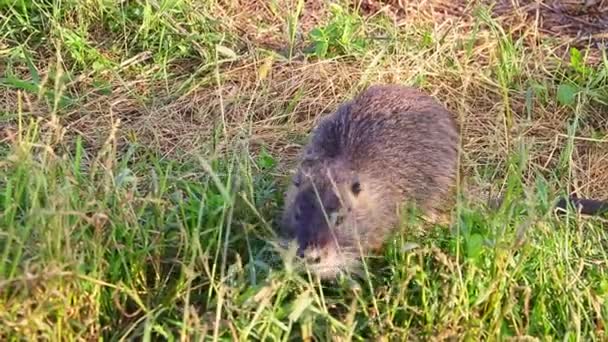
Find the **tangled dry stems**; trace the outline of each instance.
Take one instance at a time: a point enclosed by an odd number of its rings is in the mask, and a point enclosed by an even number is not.
[[[297,152],[297,145],[318,119],[368,84],[382,82],[414,83],[422,78],[421,87],[436,96],[459,117],[463,134],[463,166],[466,174],[473,175],[477,167],[490,164],[504,166],[505,159],[515,140],[525,139],[531,147],[530,170],[546,171],[555,167],[557,158],[567,142],[566,123],[576,115],[572,110],[560,106],[551,98],[546,104],[534,97],[532,112],[528,117],[525,89],[528,80],[549,83],[559,65],[554,46],[539,43],[542,29],[527,22],[530,5],[496,19],[521,37],[524,44],[517,46],[511,62],[514,67],[511,82],[519,91],[510,91],[505,102],[504,87],[496,82],[496,64],[500,62],[501,36],[486,27],[480,30],[472,43],[470,53],[462,47],[471,40],[474,7],[463,2],[429,1],[366,1],[359,9],[366,19],[387,12],[401,32],[407,32],[396,39],[416,38],[418,27],[432,27],[433,34],[441,43],[421,49],[410,49],[398,44],[396,53],[390,53],[380,45],[355,59],[302,60],[301,56],[289,60],[259,49],[284,52],[288,43],[284,18],[294,8],[283,8],[281,14],[259,2],[243,1],[227,4],[220,10],[232,20],[223,24],[244,33],[241,40],[248,43],[236,60],[215,64],[207,74],[194,64],[184,64],[180,75],[179,63],[170,67],[177,72],[169,85],[156,79],[143,58],[124,68],[122,74],[110,76],[111,94],[96,91],[86,76],[66,85],[66,92],[79,100],[79,104],[60,116],[70,133],[80,133],[86,138],[89,148],[95,149],[116,120],[121,119],[120,142],[134,141],[154,147],[168,157],[177,158],[224,152],[232,147],[235,137],[246,136],[254,153],[261,145],[288,163]],[[572,185],[583,195],[608,197],[608,144],[604,141],[593,141],[582,138],[608,128],[607,107],[589,102],[580,108],[586,113],[581,121],[572,162],[575,178]],[[307,3],[301,18],[301,36],[328,16],[326,7],[316,2]],[[30,97],[24,103],[26,115],[44,116],[49,108]],[[15,90],[3,90],[2,103],[7,108],[18,106]],[[218,129],[224,136],[213,149],[209,144]],[[192,71],[201,73],[201,78],[193,82],[187,78]],[[513,115],[512,124],[505,126],[505,116]],[[46,73],[56,65],[48,62]],[[496,8],[505,10],[506,1]],[[185,85],[185,92],[176,90]]]

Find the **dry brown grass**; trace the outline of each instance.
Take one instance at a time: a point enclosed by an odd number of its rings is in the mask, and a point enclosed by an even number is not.
[[[0,104],[4,121],[0,122],[0,153],[8,152],[12,160],[0,160],[0,168],[10,176],[0,180],[21,191],[21,199],[11,200],[16,190],[3,186],[0,221],[11,228],[2,227],[0,237],[15,240],[3,272],[13,278],[0,280],[2,330],[21,336],[39,336],[49,332],[91,339],[100,336],[143,336],[148,328],[173,334],[278,335],[309,331],[361,335],[460,337],[467,333],[484,338],[502,333],[501,324],[509,326],[511,336],[580,333],[604,335],[607,297],[605,229],[585,223],[564,223],[569,229],[550,230],[557,224],[540,222],[527,232],[528,245],[493,249],[477,246],[483,256],[461,258],[470,241],[459,250],[459,235],[434,230],[427,240],[415,231],[403,238],[422,243],[419,249],[387,256],[383,275],[355,294],[336,291],[319,300],[314,284],[296,282],[293,276],[265,268],[267,223],[281,189],[273,182],[288,173],[301,144],[318,119],[371,83],[411,83],[434,95],[457,116],[462,128],[462,165],[466,193],[475,199],[500,190],[508,164],[522,141],[529,151],[523,174],[531,188],[538,172],[550,179],[551,187],[567,187],[583,196],[608,198],[608,86],[602,83],[584,90],[575,106],[559,105],[555,89],[565,78],[564,46],[574,38],[559,31],[545,32],[551,19],[537,20],[531,5],[484,20],[473,2],[438,0],[398,1],[361,1],[358,10],[371,44],[361,53],[351,57],[318,59],[305,57],[307,32],[326,23],[332,13],[324,1],[306,1],[298,21],[298,32],[291,42],[287,19],[297,10],[297,1],[228,0],[213,2],[183,1],[184,6],[209,6],[193,22],[213,13],[227,36],[223,51],[164,60],[152,51],[133,51],[129,47],[112,51],[110,31],[92,26],[89,38],[96,51],[118,64],[101,72],[77,69],[62,89],[76,103],[54,111],[53,103],[32,93],[0,87]],[[263,147],[280,161],[278,170],[243,176],[245,196],[257,197],[256,207],[229,200],[208,181],[195,158],[222,154],[230,159],[236,150],[252,160]],[[81,134],[89,151],[115,147],[107,135],[117,123],[118,156],[106,152],[97,162],[62,156],[54,134],[57,116],[69,139]],[[513,232],[495,239],[494,232],[529,218],[506,215],[495,219],[489,214],[472,212],[462,216],[477,237],[505,243]],[[52,42],[32,51],[34,63],[42,77],[56,72],[58,63],[68,75],[74,63],[62,42]],[[17,114],[45,122],[45,139],[29,138],[18,144]],[[115,168],[132,141],[162,155]],[[312,300],[305,311],[318,321],[303,320],[284,330],[295,297]],[[178,38],[193,34],[196,53],[206,49],[193,28],[163,12]],[[608,70],[595,45],[588,60],[597,76]],[[124,171],[134,172],[133,183],[108,186]],[[574,146],[568,172],[560,164],[571,138]],[[10,67],[22,80],[31,77],[25,64]],[[568,125],[578,115],[579,121],[574,138],[568,137]],[[67,25],[51,15],[56,26],[78,27],[78,14]],[[4,69],[5,43],[0,39],[0,75]],[[163,157],[177,162],[156,167]],[[539,89],[531,98],[526,91],[534,87]],[[85,169],[90,165],[97,167],[97,173]],[[99,14],[88,8],[91,19]],[[43,87],[55,89],[51,80]],[[291,46],[294,58],[286,57]]]
[[[218,4],[217,16],[231,19],[223,24],[241,34],[242,47],[236,60],[220,62],[210,67],[189,63],[171,65],[174,76],[164,82],[155,79],[154,68],[137,69],[146,58],[135,58],[115,73],[107,75],[112,90],[110,95],[99,93],[86,77],[79,77],[65,88],[80,98],[79,106],[61,115],[69,131],[83,134],[94,149],[115,121],[120,119],[122,141],[136,141],[156,148],[171,159],[212,152],[209,144],[216,129],[224,133],[214,151],[221,152],[232,147],[234,138],[245,134],[254,150],[261,144],[288,162],[297,151],[297,144],[313,126],[315,119],[331,110],[366,85],[378,82],[411,83],[423,75],[422,87],[445,103],[460,119],[463,134],[464,170],[471,176],[478,165],[491,164],[501,168],[514,140],[525,139],[531,147],[530,168],[550,171],[567,142],[565,121],[574,117],[573,111],[557,105],[553,96],[546,105],[534,98],[531,116],[526,113],[526,93],[511,91],[506,101],[503,87],[497,82],[494,67],[500,60],[500,40],[483,24],[468,55],[464,48],[475,24],[474,3],[435,1],[363,1],[359,9],[367,21],[387,13],[402,38],[419,38],[419,27],[430,27],[435,37],[441,37],[441,44],[418,50],[399,45],[395,53],[388,53],[381,46],[356,59],[303,60],[298,51],[305,46],[303,38],[307,32],[327,19],[328,9],[320,2],[306,2],[300,19],[301,31],[295,47],[296,57],[289,61],[259,49],[286,52],[289,43],[285,17],[295,10],[295,6],[275,7],[257,1],[230,1]],[[550,5],[534,6],[528,2],[516,11],[505,12],[506,1],[497,8],[504,13],[497,21],[526,42],[511,62],[520,70],[513,78],[513,83],[522,85],[528,80],[550,82],[560,62],[555,53],[563,42],[553,45],[538,42],[545,31],[557,36],[566,31],[546,30],[547,20],[536,20],[537,25],[529,25],[532,6],[544,16],[554,12],[543,12]],[[591,132],[608,129],[607,108],[592,102],[581,107],[586,113],[579,128],[572,165],[576,172],[573,184],[584,195],[608,197],[608,146],[606,142],[589,139]],[[48,108],[29,98],[24,104],[32,116],[44,115]],[[16,92],[3,89],[2,100],[7,108],[18,106]],[[514,116],[511,124],[505,125],[505,114]],[[587,26],[591,35],[599,22]],[[50,60],[44,73],[55,66]],[[187,79],[193,74],[200,74],[201,78]]]

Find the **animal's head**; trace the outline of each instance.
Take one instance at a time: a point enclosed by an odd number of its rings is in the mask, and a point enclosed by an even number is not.
[[[361,254],[378,247],[383,241],[383,232],[394,213],[387,212],[386,198],[381,198],[378,184],[370,177],[355,170],[348,162],[331,159],[318,158],[314,153],[309,153],[302,160],[287,191],[281,225],[283,236],[288,240],[297,241],[299,256],[305,259],[313,272],[324,278],[334,278],[338,273],[356,271]]]

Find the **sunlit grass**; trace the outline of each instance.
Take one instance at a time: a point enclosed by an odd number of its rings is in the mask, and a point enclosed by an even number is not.
[[[556,195],[576,189],[583,196],[606,197],[608,185],[607,141],[608,58],[596,65],[588,64],[583,50],[571,49],[569,61],[554,56],[550,42],[528,45],[538,32],[531,28],[517,38],[484,7],[475,7],[470,16],[439,24],[422,14],[399,23],[381,14],[370,17],[346,6],[316,6],[304,1],[234,2],[183,1],[86,2],[5,1],[0,8],[0,105],[0,334],[3,340],[62,339],[237,340],[337,339],[342,340],[447,338],[493,340],[530,336],[542,339],[605,340],[608,309],[606,220],[553,216],[550,207]],[[394,82],[415,85],[436,96],[454,112],[462,126],[461,191],[450,226],[427,226],[410,216],[379,256],[367,258],[364,277],[321,283],[295,266],[292,251],[275,250],[273,240],[284,187],[294,157],[316,119],[371,83]],[[507,199],[501,208],[486,209],[484,197],[500,193]]]

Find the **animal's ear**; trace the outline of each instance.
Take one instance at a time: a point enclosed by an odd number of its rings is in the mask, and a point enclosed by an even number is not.
[[[309,163],[314,162],[320,159],[323,153],[322,147],[312,144],[310,145],[304,150],[301,158],[303,163]]]
[[[319,158],[333,158],[339,155],[347,137],[347,133],[349,130],[350,121],[348,114],[350,110],[350,104],[347,103],[342,105],[333,113],[322,118],[314,129],[309,144],[312,153]]]

